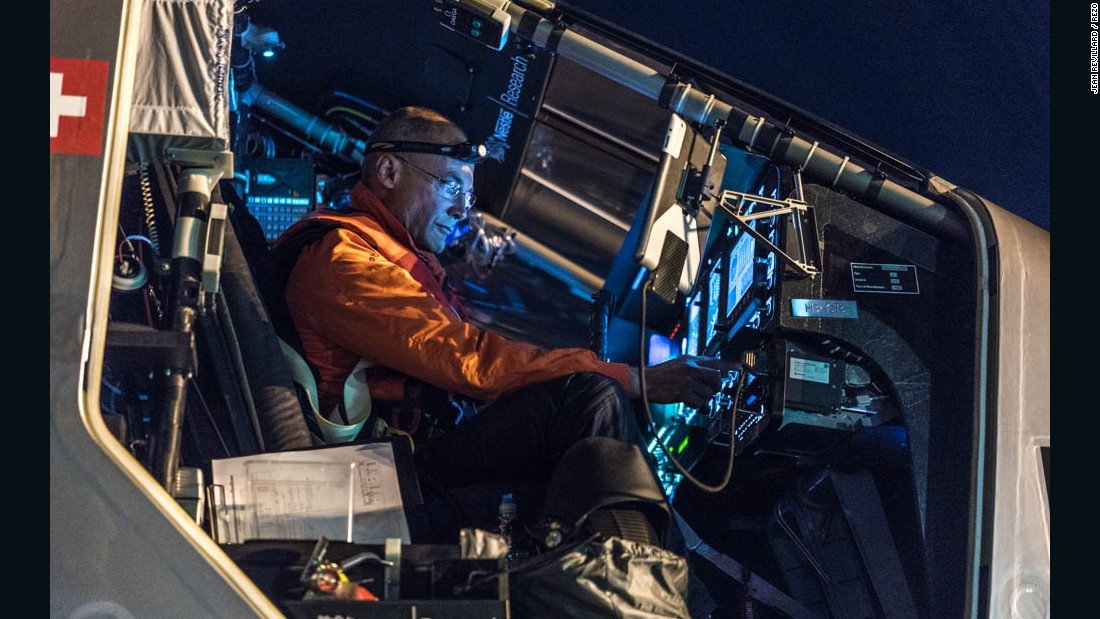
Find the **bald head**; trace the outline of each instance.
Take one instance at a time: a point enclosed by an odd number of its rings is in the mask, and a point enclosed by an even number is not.
[[[426,107],[409,106],[399,108],[391,112],[375,127],[367,144],[368,147],[377,142],[418,141],[445,144],[458,144],[466,141],[466,135],[455,123],[437,111]],[[370,153],[363,159],[362,180],[370,186],[371,169],[378,161],[380,153]]]
[[[445,247],[445,243],[457,222],[466,217],[468,206],[467,198],[473,189],[474,164],[435,152],[410,152],[393,149],[369,153],[364,157],[361,180],[408,231],[416,245],[423,250],[439,254]],[[468,141],[465,133],[452,121],[436,111],[421,107],[401,107],[388,114],[374,129],[367,146],[380,142],[422,142],[454,146]]]

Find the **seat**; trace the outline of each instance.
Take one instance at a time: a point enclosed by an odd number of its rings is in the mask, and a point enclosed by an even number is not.
[[[264,274],[261,254],[257,254],[257,234],[266,252],[266,242],[259,224],[249,213],[229,183],[222,182],[215,189],[215,198],[233,204],[224,240],[224,256],[220,278],[221,292],[224,296],[226,341],[231,343],[236,361],[235,366],[248,398],[257,433],[262,440],[261,451],[279,451],[312,447],[314,443],[307,423],[308,417],[299,398],[290,369],[282,352],[273,313],[260,285]]]
[[[298,447],[317,446],[350,442],[356,439],[370,420],[373,425],[362,436],[367,439],[381,437],[386,433],[387,428],[381,420],[371,418],[371,399],[363,371],[367,364],[363,361],[355,368],[345,385],[342,407],[322,413],[319,409],[319,400],[315,373],[301,354],[300,342],[283,295],[283,277],[268,246],[267,239],[260,225],[237,195],[231,184],[222,182],[223,195],[236,201],[231,220],[245,261],[251,274],[250,281],[254,283],[254,302],[262,306],[266,313],[261,321],[269,324],[271,332],[264,335],[269,342],[277,342],[278,351],[271,350],[272,358],[282,360],[286,370],[310,436],[310,444]],[[264,365],[263,360],[254,357],[249,362]],[[264,346],[265,354],[270,346]]]

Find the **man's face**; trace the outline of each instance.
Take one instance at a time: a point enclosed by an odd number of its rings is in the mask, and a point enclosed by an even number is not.
[[[466,217],[467,211],[465,193],[473,190],[473,165],[441,155],[404,153],[395,156],[399,170],[399,198],[394,213],[406,227],[418,248],[438,254],[445,249],[445,242],[456,224]],[[444,185],[448,183],[457,183],[460,193],[455,197],[447,197]]]

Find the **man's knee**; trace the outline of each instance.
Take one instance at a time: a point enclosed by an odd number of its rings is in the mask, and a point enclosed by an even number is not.
[[[569,376],[564,405],[567,410],[583,411],[594,430],[593,435],[605,436],[631,442],[638,442],[640,435],[640,428],[631,402],[618,382],[611,378],[595,372],[580,372]]]
[[[626,405],[630,403],[618,381],[598,372],[586,371],[572,374],[568,377],[569,388],[587,392],[596,395],[616,398]]]

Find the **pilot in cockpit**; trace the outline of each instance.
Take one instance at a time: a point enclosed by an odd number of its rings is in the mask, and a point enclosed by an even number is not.
[[[471,322],[436,255],[445,250],[445,241],[477,200],[472,190],[476,163],[484,156],[484,146],[471,144],[462,130],[445,116],[428,108],[406,107],[395,110],[377,125],[368,143],[359,180],[344,211],[318,210],[290,227],[272,246],[277,261],[288,265],[285,296],[304,357],[316,371],[321,411],[340,406],[348,376],[360,370],[369,386],[373,414],[388,426],[413,436],[418,475],[425,491],[516,480],[549,480],[562,456],[576,443],[590,437],[604,437],[637,445],[645,455],[645,439],[630,400],[639,396],[643,379],[648,401],[701,407],[721,388],[723,374],[736,368],[734,361],[684,355],[644,369],[601,360],[590,350],[579,348],[546,349],[507,337]],[[456,527],[470,524],[449,517],[440,519]],[[591,475],[614,475],[613,471],[591,471]],[[537,509],[538,500],[520,507]],[[496,501],[485,500],[495,511]]]

